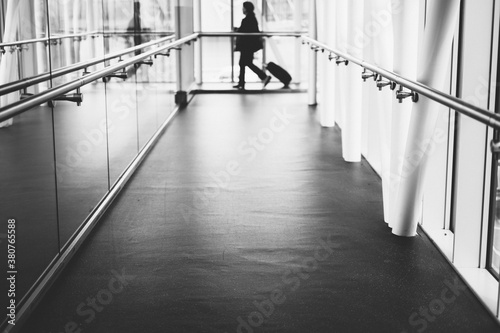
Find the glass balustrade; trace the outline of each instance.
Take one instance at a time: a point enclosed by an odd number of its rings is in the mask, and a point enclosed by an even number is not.
[[[0,218],[6,223],[0,223],[0,251],[7,253],[8,229],[7,220],[15,220],[16,232],[16,262],[20,272],[16,284],[16,299],[18,304],[37,280],[65,248],[136,156],[175,108],[174,97],[177,77],[175,57],[162,55],[125,68],[126,79],[114,76],[92,82],[68,94],[82,94],[83,100],[78,103],[63,96],[33,108],[0,124],[0,180],[2,187],[0,194]],[[37,40],[3,48],[5,52],[0,54],[0,85],[60,69],[92,59],[102,59],[100,63],[31,86],[25,89],[0,96],[0,106],[4,107],[29,96],[66,83],[157,47],[153,46],[118,58],[106,59],[107,54],[169,35],[175,26],[173,1],[142,0],[133,2],[116,0],[88,0],[74,1],[58,0],[38,1],[22,0],[2,11],[2,43]],[[144,21],[142,28],[137,29],[138,15]],[[7,290],[7,280],[0,282],[0,288]],[[2,298],[1,305],[7,307],[8,298]],[[2,267],[7,271],[7,261],[2,261]]]

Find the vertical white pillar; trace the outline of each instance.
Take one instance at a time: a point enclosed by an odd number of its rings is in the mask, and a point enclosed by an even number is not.
[[[413,105],[407,142],[405,150],[400,188],[394,221],[392,225],[394,234],[401,236],[414,236],[420,218],[422,198],[422,185],[425,177],[426,157],[438,116],[435,103],[426,98],[422,98],[418,103]],[[417,68],[417,77],[418,81],[441,91],[445,81],[458,14],[460,4],[460,0],[441,0],[428,2],[425,30]]]
[[[320,101],[320,124],[324,127],[331,127],[335,126],[334,95],[334,65],[328,59],[328,54],[320,54],[320,65],[321,67],[319,75],[321,80]],[[322,18],[322,24],[318,25],[320,26],[319,40],[323,43],[334,48],[335,22],[331,17],[335,14],[334,7],[335,1],[324,1],[318,9],[323,13]]]
[[[394,72],[412,80],[416,80],[417,72],[419,29],[419,22],[420,0],[392,0],[393,34],[394,41],[393,70]],[[396,209],[395,210],[402,173],[402,162],[404,158],[404,152],[406,145],[412,107],[412,103],[400,103],[394,98],[392,109],[390,177],[391,178],[389,199],[391,212],[388,223],[390,227],[395,217]]]
[[[72,21],[73,28],[73,32],[76,33],[80,31],[80,24],[79,15],[81,11],[81,4],[80,0],[74,0],[73,3],[73,23]],[[74,39],[73,45],[74,53],[74,62],[80,62],[81,59],[80,54],[80,49],[81,43],[79,39],[77,38],[78,39]]]
[[[87,32],[90,32],[96,30],[95,25],[93,2],[91,1],[87,1],[86,6],[86,14]],[[96,44],[101,39],[97,38],[91,38],[89,35],[86,40],[90,42],[90,52],[89,56],[92,58],[96,57]]]
[[[182,58],[179,51],[175,53],[176,57],[176,94],[182,91]],[[181,34],[181,26],[182,22],[180,8],[182,0],[175,0],[175,35],[176,39],[180,39],[182,35]],[[176,98],[176,104],[177,102],[177,96]]]
[[[300,83],[301,81],[302,57],[301,56],[303,47],[300,38],[296,38],[295,43],[295,57],[294,76],[294,80]],[[302,29],[302,17],[303,13],[302,8],[302,0],[294,0],[294,30],[299,33]]]
[[[338,125],[342,128],[344,128],[345,119],[345,115],[347,111],[347,94],[348,90],[347,83],[347,69],[345,65],[335,66],[332,59],[332,64],[334,65],[335,87],[335,118]],[[335,44],[336,48],[343,52],[347,52],[347,0],[336,0],[335,27],[336,25],[335,38]]]
[[[380,96],[378,91],[374,86],[374,81],[370,78],[361,83],[362,92],[359,97],[362,98],[362,140],[361,151],[363,155],[377,173],[382,176],[382,155],[380,141],[381,134],[380,129],[380,120],[382,113],[378,106],[376,105]],[[372,13],[374,13],[376,8],[374,0],[368,1],[364,3],[363,24],[363,30],[358,30],[356,41],[362,49],[364,60],[370,63],[375,63],[375,52],[378,45],[381,28],[372,17]]]
[[[200,85],[203,81],[202,76],[202,40],[200,37],[194,45],[195,61],[195,82]],[[193,24],[194,32],[202,32],[201,13],[201,0],[194,0],[193,5],[193,12],[194,20]]]
[[[384,210],[384,219],[387,223],[390,218],[390,161],[391,113],[393,97],[393,92],[387,88],[381,91],[377,91],[374,80],[370,78],[363,84],[364,90],[363,94],[367,94],[370,98],[370,102],[371,106],[365,105],[368,109],[363,111],[367,112],[371,115],[375,115],[376,119],[370,127],[375,137],[369,140],[375,142],[380,159],[380,173],[382,177],[383,202]],[[382,68],[391,70],[393,63],[393,42],[392,15],[391,0],[370,0],[365,2],[364,28],[363,30],[365,37],[363,51],[364,53],[363,58]],[[369,51],[369,56],[367,55],[365,51]],[[363,123],[366,123],[365,118],[363,118]]]
[[[360,67],[355,65],[348,66],[348,74],[347,83],[349,101],[347,110],[345,114],[345,121],[342,132],[342,136],[343,158],[348,162],[361,162],[362,124],[362,85],[361,75],[362,71]],[[347,37],[348,53],[358,58],[362,58],[363,54],[362,49],[362,43],[359,39],[360,34],[363,35],[363,21],[364,5],[363,0],[349,0],[347,7],[348,16]]]
[[[317,56],[316,52],[311,51],[309,54],[309,69],[308,92],[308,105],[317,105]],[[309,37],[313,39],[317,39],[317,19],[316,0],[309,0]]]
[[[36,31],[35,38],[42,38],[46,36],[47,28],[46,14],[47,12],[45,1],[39,0],[34,2],[35,23],[35,27]],[[39,73],[43,73],[48,71],[48,57],[47,47],[42,43],[37,43],[33,45],[36,47],[36,54],[37,68]],[[48,82],[43,82],[35,86],[35,93],[44,90],[48,88]]]
[[[73,23],[70,19],[70,15],[72,12],[73,1],[68,1],[63,3],[63,13],[64,35],[68,35],[72,33],[71,28]],[[61,50],[63,54],[65,61],[62,65],[68,65],[73,63],[71,55],[72,55],[71,48],[72,43],[73,39],[64,39],[59,41],[62,45]]]
[[[177,68],[177,91],[175,97],[176,104],[182,105],[187,103],[187,91],[191,83],[194,82],[194,48],[191,46],[183,45],[180,51],[176,52]],[[193,0],[176,0],[175,15],[176,29],[175,33],[177,39],[184,37],[193,33]]]

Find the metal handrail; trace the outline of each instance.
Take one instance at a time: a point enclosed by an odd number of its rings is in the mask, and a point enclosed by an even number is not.
[[[200,37],[226,37],[249,36],[254,36],[271,37],[275,36],[280,37],[302,37],[304,32],[272,32],[266,31],[264,32],[250,33],[228,32],[198,32]]]
[[[101,34],[105,36],[109,36],[118,35],[118,36],[125,35],[166,35],[176,34],[172,31],[160,31],[154,30],[156,31],[146,30],[140,30],[136,31],[124,30],[118,31],[120,30],[115,30],[117,31],[101,32]]]
[[[99,63],[111,60],[147,47],[169,41],[175,38],[175,36],[169,36],[156,40],[152,41],[109,54],[105,55],[102,57],[97,57],[78,63],[56,69],[51,72],[42,73],[38,75],[7,83],[3,85],[0,85],[0,96],[16,91],[28,88],[28,87],[51,79],[57,77],[82,69],[86,69],[86,68]]]
[[[105,55],[104,58],[98,57],[82,62],[57,69],[50,72],[43,73],[32,77],[26,78],[0,85],[0,96],[27,88],[33,85],[82,69],[86,68],[104,61],[110,60],[146,47],[169,40],[174,38],[174,36],[169,36],[162,39],[142,44],[138,46],[129,48],[112,54]],[[196,33],[201,37],[212,37],[225,36],[229,37],[244,36],[261,36],[270,37],[274,36],[289,37],[300,37],[303,35],[299,32],[270,32],[248,33],[224,32],[205,32],[203,33]],[[126,32],[116,31],[111,33],[115,35],[126,34],[131,34]],[[61,37],[68,37],[71,35],[66,35]],[[154,34],[152,33],[144,33],[147,34]]]
[[[500,116],[487,110],[468,103],[463,100],[423,84],[403,77],[393,72],[384,69],[346,53],[332,48],[318,41],[307,36],[301,36],[306,43],[313,45],[322,50],[327,51],[369,70],[374,73],[398,84],[410,90],[427,97],[441,104],[449,107],[460,113],[465,115],[495,129],[500,130]]]
[[[198,35],[195,33],[177,40],[166,45],[160,46],[156,49],[145,52],[141,54],[102,69],[61,85],[44,91],[40,93],[0,108],[0,122],[7,120],[34,107],[54,99],[59,96],[81,87],[92,82],[100,79],[126,67],[134,64],[142,60],[160,53],[166,50],[175,48],[187,43],[189,43],[197,39]]]
[[[48,37],[44,37],[10,42],[0,43],[0,49],[17,46],[44,42],[44,43],[52,41],[65,39],[72,38],[85,37],[94,35],[97,36],[102,35],[106,37],[108,36],[119,35],[167,35],[174,34],[174,32],[160,31],[101,31],[95,30],[97,31],[88,32],[73,34],[62,35],[60,36],[56,35],[52,35]]]
[[[54,36],[38,38],[18,41],[2,43],[0,43],[0,48],[23,45],[27,44],[31,44],[43,42],[47,42],[53,40],[57,40],[69,38],[83,37],[92,35],[96,35],[101,34],[97,31],[91,31],[93,32],[88,32],[75,34],[71,34],[60,36]]]

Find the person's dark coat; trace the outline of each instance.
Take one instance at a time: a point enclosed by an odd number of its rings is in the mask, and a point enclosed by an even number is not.
[[[262,42],[260,36],[238,36],[236,39],[235,51],[246,52],[255,52],[262,49]],[[253,33],[260,32],[259,29],[257,20],[254,13],[248,13],[242,21],[240,26],[237,30],[237,32],[248,33]]]

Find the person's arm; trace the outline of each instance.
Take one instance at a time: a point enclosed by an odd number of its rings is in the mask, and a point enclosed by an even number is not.
[[[245,17],[242,21],[240,26],[237,31],[238,32],[251,32],[251,21],[250,23],[248,17]]]

